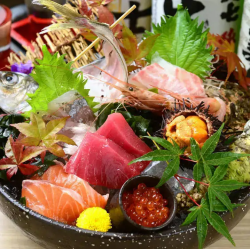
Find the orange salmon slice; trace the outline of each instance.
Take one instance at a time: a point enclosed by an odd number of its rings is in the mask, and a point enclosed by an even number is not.
[[[102,196],[91,187],[88,182],[76,176],[76,175],[65,173],[63,166],[59,165],[54,165],[56,166],[51,166],[43,175],[42,177],[37,176],[37,175],[32,178],[32,180],[42,180],[47,181],[52,184],[69,189],[73,190],[79,194],[82,198],[83,202],[84,202],[90,207],[98,207],[105,208],[109,195]]]
[[[73,190],[54,185],[48,182],[39,180],[24,180],[22,184],[22,197],[26,197],[26,206],[42,215],[47,217],[70,225],[74,225],[75,221],[84,210],[89,207],[83,200],[81,196]]]

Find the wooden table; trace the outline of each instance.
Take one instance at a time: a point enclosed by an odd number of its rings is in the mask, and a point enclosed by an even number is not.
[[[3,249],[44,249],[37,245],[24,236],[20,229],[17,227],[7,218],[0,212],[0,248]],[[236,249],[250,249],[250,211],[241,222],[237,226],[231,233],[236,243]],[[207,249],[230,249],[235,248],[224,238],[214,244]]]

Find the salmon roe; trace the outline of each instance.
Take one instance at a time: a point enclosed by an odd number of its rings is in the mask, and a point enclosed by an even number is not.
[[[128,192],[124,192],[122,199],[123,206],[128,216],[134,221],[138,224],[147,227],[156,227],[161,225],[168,219],[169,215],[168,201],[162,197],[158,189],[151,187],[147,187],[144,183],[140,183],[137,188],[133,190],[133,193]]]

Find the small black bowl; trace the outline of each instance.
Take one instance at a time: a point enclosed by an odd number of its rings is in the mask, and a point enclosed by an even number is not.
[[[171,223],[175,216],[177,208],[176,200],[173,192],[167,183],[163,185],[159,188],[161,194],[163,195],[163,198],[168,200],[168,206],[170,210],[170,214],[168,219],[162,225],[155,227],[145,227],[138,224],[131,219],[127,214],[123,206],[122,199],[124,192],[132,192],[136,188],[137,188],[140,183],[144,183],[148,187],[154,187],[160,182],[160,178],[150,175],[141,175],[128,179],[124,184],[119,192],[113,198],[111,202],[110,216],[113,224],[121,231],[147,231],[151,232],[156,231],[162,229]]]

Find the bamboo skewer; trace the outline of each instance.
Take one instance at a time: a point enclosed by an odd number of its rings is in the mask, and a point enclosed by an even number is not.
[[[95,40],[86,48],[76,57],[71,61],[75,62],[79,59],[87,52],[93,47],[100,41],[100,38],[98,38]],[[133,11],[136,7],[136,5],[133,5],[130,9],[125,12],[122,16],[113,23],[110,27],[112,29],[121,21]]]

